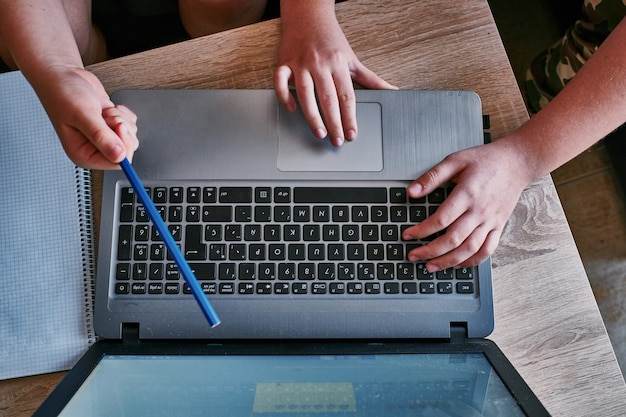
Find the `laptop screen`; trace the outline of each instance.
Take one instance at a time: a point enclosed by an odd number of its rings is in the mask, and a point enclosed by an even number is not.
[[[200,415],[247,416],[395,416],[418,415],[449,416],[523,416],[523,413],[483,353],[450,354],[446,353],[405,354],[327,355],[231,355],[222,356],[190,355],[104,355],[89,376],[64,409],[61,416],[101,416],[122,415],[143,416]]]

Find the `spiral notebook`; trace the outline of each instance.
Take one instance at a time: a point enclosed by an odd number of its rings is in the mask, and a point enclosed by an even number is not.
[[[70,369],[95,339],[92,327],[92,291],[94,264],[90,180],[89,171],[78,168],[67,157],[47,115],[30,85],[20,71],[0,74],[0,257],[2,295],[0,295],[0,379],[4,379]]]

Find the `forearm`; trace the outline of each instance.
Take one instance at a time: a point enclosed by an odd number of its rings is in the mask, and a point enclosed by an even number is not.
[[[45,76],[46,70],[57,66],[76,67],[82,68],[83,64],[62,0],[39,0],[35,2],[28,2],[0,0],[0,39],[2,39],[15,63],[32,81]]]
[[[280,0],[281,16],[281,20],[283,31],[301,31],[308,30],[319,27],[319,25],[327,25],[331,20],[336,20],[335,13],[335,0]]]
[[[552,171],[582,152],[626,121],[626,18],[619,25],[562,91],[541,111],[516,131],[501,140],[516,148],[529,170],[529,181],[534,180]]]

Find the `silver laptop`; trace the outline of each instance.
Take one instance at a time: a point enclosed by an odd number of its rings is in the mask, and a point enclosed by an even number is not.
[[[493,310],[490,264],[429,274],[422,263],[409,263],[405,255],[412,246],[425,243],[401,241],[401,230],[427,216],[444,200],[447,190],[441,189],[421,201],[410,202],[404,191],[409,182],[452,152],[484,143],[481,104],[476,93],[459,91],[357,91],[358,139],[339,148],[312,136],[301,113],[283,111],[272,90],[136,90],[114,93],[113,100],[134,110],[138,117],[140,147],[132,163],[169,227],[223,323],[211,330],[187,288],[122,172],[106,172],[104,176],[94,328],[99,336],[109,339],[120,339],[125,324],[138,325],[140,338],[240,339],[313,338],[449,338],[451,323],[464,325],[469,337],[484,337],[493,330]]]
[[[429,274],[421,263],[407,263],[406,251],[425,242],[405,242],[400,239],[402,229],[435,211],[449,191],[443,188],[416,202],[407,198],[405,188],[412,180],[451,152],[484,143],[480,99],[473,93],[461,91],[357,91],[359,139],[338,149],[311,136],[300,112],[288,113],[279,106],[273,91],[121,91],[112,98],[137,112],[141,145],[132,162],[222,322],[211,329],[121,172],[105,172],[96,289],[95,329],[100,340],[91,347],[36,412],[34,416],[188,415],[267,416],[393,416],[416,415],[545,416],[546,410],[495,344],[485,338],[494,326],[490,263]]]

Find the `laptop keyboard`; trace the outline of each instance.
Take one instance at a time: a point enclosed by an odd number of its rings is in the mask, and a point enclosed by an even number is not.
[[[252,294],[335,297],[339,296],[422,297],[447,296],[454,294],[475,296],[477,281],[475,268],[450,269],[429,273],[422,262],[409,263],[405,256],[413,247],[425,244],[436,236],[420,241],[402,241],[401,236],[403,230],[431,215],[444,200],[448,191],[442,188],[419,200],[408,199],[404,185],[396,187],[276,186],[262,184],[251,187],[233,183],[207,187],[200,184],[146,184],[148,192],[191,267],[206,294],[220,297],[248,296]],[[177,296],[191,293],[143,207],[138,201],[131,187],[121,186],[119,194],[118,216],[119,224],[114,250],[114,292],[120,297]]]

